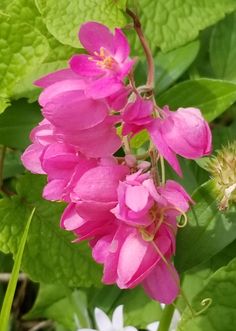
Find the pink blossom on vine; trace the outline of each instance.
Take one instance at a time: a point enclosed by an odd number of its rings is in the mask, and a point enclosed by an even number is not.
[[[80,42],[89,53],[89,55],[82,54],[73,56],[70,61],[70,65],[72,70],[79,75],[91,79],[90,83],[85,90],[86,95],[95,98],[102,98],[113,94],[123,87],[123,79],[128,75],[132,68],[134,61],[129,58],[130,48],[127,40],[121,29],[116,28],[114,35],[112,33],[107,27],[102,24],[95,22],[87,22],[81,26],[79,33]]]
[[[179,163],[177,159],[176,154],[189,159],[196,159],[208,155],[211,151],[212,138],[209,126],[202,116],[200,110],[196,108],[180,108],[174,112],[169,111],[168,106],[163,109],[163,119],[157,119],[148,127],[151,137],[159,152],[169,163],[178,174],[182,175]]]
[[[137,96],[134,102],[130,103],[128,103],[124,110],[122,114],[122,119],[124,123],[122,133],[123,135],[127,135],[129,133],[135,134],[144,129],[153,121],[152,115],[153,109],[153,104],[151,101],[142,99],[140,96]]]

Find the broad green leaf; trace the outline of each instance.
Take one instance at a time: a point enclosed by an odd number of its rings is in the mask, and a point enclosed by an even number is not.
[[[193,317],[187,308],[183,315],[182,319],[178,327],[177,331],[223,331],[234,331],[236,324],[236,313],[235,315],[236,307],[236,259],[233,259],[227,266],[220,269],[213,274],[209,279],[209,280],[200,293],[193,299],[192,304],[194,310],[198,311],[203,308],[200,304],[204,299],[208,298],[212,301],[210,306],[201,314]]]
[[[30,226],[35,211],[35,207],[26,221],[26,224],[24,228],[22,236],[19,238],[20,240],[18,249],[16,253],[15,260],[11,276],[4,299],[1,311],[0,318],[1,331],[6,331],[8,330],[8,326],[10,314],[11,309],[17,284],[19,274],[22,261],[23,254],[27,239],[28,233]]]
[[[160,52],[159,51],[155,57],[156,68],[155,73],[156,71],[155,81],[156,91],[159,93],[166,89],[182,75],[195,59],[199,50],[199,42],[195,41],[184,46],[178,48],[167,53]]]
[[[28,320],[33,319],[42,318],[46,318],[57,322],[69,330],[75,330],[79,328],[87,328],[91,326],[87,310],[87,301],[85,293],[81,291],[75,290],[73,291],[60,284],[40,284],[40,289],[33,307],[24,317]]]
[[[26,97],[30,99],[30,101],[35,101],[40,93],[40,89],[34,86],[33,82],[40,77],[51,72],[67,67],[69,58],[77,51],[72,47],[60,44],[48,31],[40,13],[35,4],[34,0],[16,0],[7,7],[8,13],[12,19],[20,20],[34,27],[40,31],[42,35],[44,35],[48,42],[49,48],[43,63],[39,63],[35,64],[31,71],[20,80],[14,87],[12,94],[13,98],[17,99],[22,97]]]
[[[41,0],[38,4],[42,11],[45,19],[45,22],[50,33],[63,44],[69,45],[77,48],[80,47],[80,43],[78,39],[78,32],[81,24],[88,21],[95,21],[103,23],[112,28],[126,25],[126,18],[122,12],[115,3],[114,1],[108,0],[82,0],[84,1],[71,0],[70,2],[62,1],[49,0],[42,3]]]
[[[236,64],[235,60],[236,56],[236,11],[234,13],[226,17],[223,21],[216,25],[213,31],[211,40],[210,49],[210,54],[211,64],[215,74],[217,78],[223,79],[236,82]]]
[[[163,106],[168,104],[172,110],[176,109],[180,107],[195,107],[199,108],[202,112],[204,117],[209,121],[213,120],[220,115],[236,101],[236,84],[220,80],[206,79],[204,78],[202,79],[187,81],[178,84],[168,90],[159,96],[158,101],[159,105]]]
[[[200,31],[209,26],[224,18],[225,14],[232,12],[236,9],[236,2],[233,0],[180,0],[168,0],[170,1],[162,0],[141,0],[139,1],[142,11],[141,18],[145,34],[153,47],[159,46],[165,52],[183,45],[195,39]]]
[[[59,282],[67,286],[84,286],[99,285],[101,277],[101,269],[91,258],[91,252],[86,243],[78,244],[70,243],[74,236],[66,231],[60,229],[59,224],[61,215],[65,206],[63,203],[51,203],[41,198],[42,189],[45,184],[45,177],[32,175],[27,174],[20,179],[17,184],[17,190],[18,194],[12,198],[0,200],[0,248],[3,252],[16,254],[18,248],[19,242],[25,223],[26,216],[30,208],[36,207],[35,215],[29,233],[22,264],[22,270],[29,274],[30,278],[36,281],[47,283]]]
[[[40,64],[46,57],[48,50],[48,43],[46,39],[39,31],[28,24],[16,19],[12,19],[8,17],[2,16],[0,23],[0,97],[5,98],[11,96],[12,90],[15,84],[28,74],[35,66]]]
[[[6,11],[5,10],[6,8],[9,4],[10,3],[14,0],[1,0],[0,3],[0,10]]]
[[[26,148],[30,143],[29,134],[33,127],[35,127],[42,118],[42,116],[39,110],[39,106],[36,104],[29,104],[23,100],[18,100],[20,101],[13,102],[12,106],[9,107],[7,111],[0,116],[0,144],[13,148],[22,149]]]
[[[5,109],[9,106],[10,102],[8,98],[7,97],[3,98],[5,97],[0,97],[0,114],[4,112]]]
[[[181,272],[188,270],[208,260],[219,252],[225,247],[235,240],[236,236],[236,212],[231,211],[225,212],[220,212],[217,207],[217,197],[214,192],[213,182],[209,181],[198,188],[193,195],[193,200],[195,203],[188,214],[188,224],[183,228],[179,230],[177,238],[177,251],[175,261],[177,269]]]

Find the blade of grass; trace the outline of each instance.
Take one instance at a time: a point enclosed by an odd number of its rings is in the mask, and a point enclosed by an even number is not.
[[[1,331],[6,331],[8,330],[8,326],[11,308],[15,292],[19,274],[22,259],[25,245],[28,233],[29,228],[35,211],[35,207],[31,213],[29,217],[23,234],[20,243],[16,256],[11,276],[4,299],[1,311],[0,317],[0,321]]]

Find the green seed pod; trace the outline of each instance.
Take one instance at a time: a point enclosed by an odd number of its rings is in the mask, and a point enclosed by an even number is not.
[[[211,174],[213,180],[215,184],[215,188],[217,192],[219,199],[219,209],[224,210],[228,208],[230,202],[236,203],[236,141],[228,144],[228,146],[224,146],[222,149],[217,151],[217,155],[211,158],[210,159],[208,165],[208,170]]]

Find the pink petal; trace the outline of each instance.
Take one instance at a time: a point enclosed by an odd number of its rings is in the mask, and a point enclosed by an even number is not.
[[[104,70],[100,69],[97,63],[96,59],[88,55],[80,54],[82,55],[75,55],[71,58],[69,63],[71,68],[75,73],[80,75],[82,76],[86,76],[91,77],[100,75],[104,74]]]
[[[123,179],[128,172],[128,168],[125,166],[118,165],[120,166],[105,167],[99,166],[87,171],[80,179],[78,183],[74,189],[74,191],[82,200],[93,201],[109,202],[116,201],[117,197],[117,188],[119,181]]]
[[[100,239],[97,242],[93,248],[92,253],[92,255],[94,259],[97,263],[104,263],[106,259],[109,252],[109,248],[113,238],[113,234],[109,234],[109,235],[104,236]]]
[[[148,130],[154,143],[160,154],[162,156],[166,159],[179,176],[182,176],[182,172],[178,161],[175,153],[170,149],[163,136],[160,127],[160,120],[156,120],[152,125],[148,127]]]
[[[115,77],[111,76],[102,76],[104,77],[98,79],[90,84],[85,91],[85,93],[87,97],[91,97],[95,99],[98,99],[107,97],[115,93],[123,87],[123,86],[122,82],[116,79]]]
[[[128,207],[135,212],[138,212],[144,209],[146,206],[148,202],[149,193],[148,192],[143,186],[128,186],[126,190],[125,198],[125,202]]]
[[[129,55],[130,51],[130,47],[127,39],[121,29],[116,28],[115,30],[114,43],[114,48],[115,46],[114,52],[115,56],[114,56],[118,61],[119,62],[123,62]]]
[[[67,130],[71,131],[75,131],[87,129],[92,127],[102,122],[108,114],[108,110],[107,106],[104,101],[88,99],[83,100],[77,91],[73,91],[66,94],[57,96],[49,103],[47,103],[43,110],[44,116],[53,124],[64,132]]]
[[[100,48],[102,47],[112,52],[113,50],[113,39],[114,39],[113,35],[109,29],[104,25],[96,22],[88,22],[86,23],[81,25],[81,27],[79,33],[79,38],[81,43],[87,51],[88,51],[92,54],[95,52],[100,52]]]
[[[45,147],[39,144],[35,143],[27,147],[27,148],[24,152],[21,157],[21,160],[25,168],[32,172],[32,173],[41,174],[45,174],[45,172],[42,168],[41,162],[40,158],[43,152],[44,148]]]
[[[80,77],[76,74],[70,69],[63,69],[49,74],[35,81],[34,84],[35,85],[39,87],[45,88],[51,85],[60,81],[73,79],[78,80]]]
[[[72,203],[68,205],[64,211],[61,218],[60,226],[66,230],[71,231],[75,230],[76,229],[84,223],[84,221],[78,214],[76,210],[76,204]]]
[[[63,195],[66,184],[65,180],[57,179],[51,181],[44,187],[43,194],[44,199],[54,201],[58,201],[62,200]]]
[[[156,265],[156,266],[149,276],[144,280],[143,285],[145,290],[151,298],[165,304],[171,304],[176,298],[179,293],[180,288],[179,285],[179,278],[177,273],[173,265],[169,262],[169,267],[162,261]]]
[[[84,81],[80,80],[73,80],[69,79],[71,80],[65,80],[57,82],[53,84],[48,87],[40,94],[39,98],[39,102],[42,107],[44,107],[47,103],[52,101],[52,99],[61,94],[62,95],[66,95],[67,92],[76,91],[78,92],[78,97],[80,94],[81,98],[84,98],[84,94],[82,90],[86,87]]]

